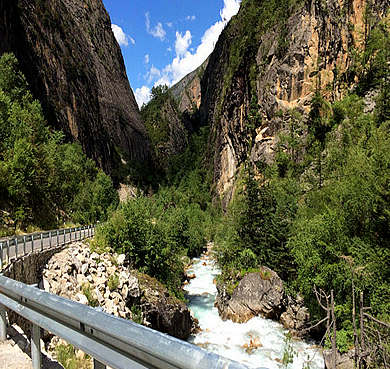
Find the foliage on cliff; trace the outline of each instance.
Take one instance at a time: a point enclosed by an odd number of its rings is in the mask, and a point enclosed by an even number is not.
[[[223,43],[227,41],[228,46],[226,58],[221,58],[224,64],[222,65],[223,73],[221,80],[223,83],[221,94],[216,98],[219,102],[219,113],[221,113],[222,107],[227,96],[234,94],[234,90],[235,86],[233,82],[234,76],[241,74],[243,70],[249,70],[250,85],[245,87],[254,94],[256,89],[256,78],[258,73],[261,72],[256,64],[256,59],[262,36],[267,32],[274,28],[278,43],[277,55],[283,55],[288,45],[286,37],[287,28],[286,23],[289,18],[304,2],[300,0],[262,1],[264,0],[242,0],[240,7],[240,12],[238,16],[233,18],[222,34],[219,42]],[[215,67],[212,63],[210,66]],[[211,90],[211,94],[215,93]]]
[[[390,301],[390,254],[389,250],[390,202],[389,192],[390,174],[390,145],[389,70],[390,56],[387,52],[389,40],[389,24],[384,22],[371,31],[364,50],[356,52],[354,69],[360,82],[341,100],[328,101],[322,91],[316,91],[312,100],[311,110],[306,120],[296,111],[282,111],[283,127],[278,140],[274,164],[259,163],[255,166],[249,162],[242,176],[241,190],[233,203],[217,236],[219,259],[225,278],[236,278],[239,271],[265,264],[282,273],[290,288],[303,294],[313,319],[322,318],[324,313],[318,304],[313,291],[314,285],[329,293],[332,288],[335,294],[338,335],[345,337],[343,350],[352,344],[352,278],[357,291],[363,291],[367,305],[371,306],[371,314],[389,321]]]
[[[188,143],[186,130],[185,130],[181,115],[178,109],[178,103],[172,94],[171,90],[165,85],[161,85],[152,88],[151,95],[151,100],[146,104],[141,107],[141,116],[152,144],[154,159],[158,172],[156,175],[162,177],[163,180],[169,165],[171,159],[184,151]]]
[[[83,154],[81,146],[77,144],[63,144],[63,133],[49,129],[44,117],[39,102],[32,97],[27,82],[18,68],[18,62],[12,54],[4,53],[0,60],[0,208],[14,224],[14,228],[24,228],[29,225],[35,225],[43,228],[52,227],[61,223],[63,214],[76,222],[86,223],[106,219],[108,208],[115,206],[118,200],[111,179],[96,168],[95,164]],[[4,220],[2,216],[0,226],[4,227]]]

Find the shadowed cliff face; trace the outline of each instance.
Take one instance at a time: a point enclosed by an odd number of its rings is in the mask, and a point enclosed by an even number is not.
[[[147,162],[150,157],[149,140],[127,78],[121,52],[112,32],[110,19],[101,0],[0,0],[0,52],[11,51],[15,54],[35,96],[41,101],[47,118],[50,124],[64,131],[68,139],[80,142],[87,155],[92,158],[105,170],[113,174],[120,164],[121,158],[126,161]]]
[[[242,164],[248,157],[253,161],[263,161],[269,163],[273,162],[277,133],[284,128],[281,115],[294,109],[299,111],[305,118],[310,110],[311,99],[317,88],[330,101],[341,96],[347,85],[352,87],[356,80],[350,67],[353,62],[353,50],[361,49],[370,26],[365,15],[369,5],[372,24],[385,15],[389,5],[387,1],[350,0],[346,1],[331,0],[321,1],[307,0],[264,3],[260,0],[243,0],[238,14],[230,22],[221,35],[211,56],[201,82],[201,99],[200,112],[202,123],[210,125],[211,129],[210,145],[214,162],[214,181],[216,185],[216,195],[222,198],[225,206],[230,200],[234,191],[236,174]],[[276,15],[270,9],[280,7],[282,3],[287,3],[286,11]],[[253,120],[253,108],[261,119]],[[269,12],[268,16],[261,18],[267,8]]]

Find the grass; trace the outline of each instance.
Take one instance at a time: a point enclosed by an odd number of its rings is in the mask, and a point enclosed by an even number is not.
[[[76,356],[76,350],[72,345],[68,344],[59,344],[55,350],[58,362],[66,369],[91,369],[91,359],[88,355],[84,353]]]
[[[115,273],[115,274],[110,275],[109,279],[108,284],[109,289],[111,292],[117,289],[119,284],[119,275]]]
[[[82,291],[83,293],[86,297],[88,301],[88,305],[94,307],[98,306],[99,304],[98,300],[97,300],[93,291],[93,289],[89,283],[87,282],[82,285]]]
[[[142,324],[143,322],[142,311],[141,307],[137,305],[133,305],[131,308],[132,317],[132,321],[138,324]]]

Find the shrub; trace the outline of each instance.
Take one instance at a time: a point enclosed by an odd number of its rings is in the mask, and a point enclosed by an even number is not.
[[[109,276],[108,287],[111,292],[117,289],[119,285],[119,276],[118,274],[114,274]]]

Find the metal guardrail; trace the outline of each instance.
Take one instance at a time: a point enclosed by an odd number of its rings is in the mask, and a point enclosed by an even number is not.
[[[11,260],[16,259],[20,256],[24,256],[30,252],[37,250],[43,251],[42,250],[80,240],[84,238],[93,237],[96,225],[88,225],[90,226],[85,226],[48,231],[26,235],[9,238],[0,239],[0,272],[2,269],[4,263],[9,264]]]
[[[40,368],[41,363],[40,340],[40,327],[51,332],[85,352],[95,359],[95,368],[103,368],[107,365],[116,369],[139,369],[143,368],[164,369],[182,368],[191,369],[205,368],[210,369],[244,369],[248,367],[200,348],[196,346],[137,324],[131,321],[116,317],[87,306],[24,284],[0,275],[0,340],[6,340],[6,321],[5,306],[33,323],[31,343],[33,365],[34,369]]]

